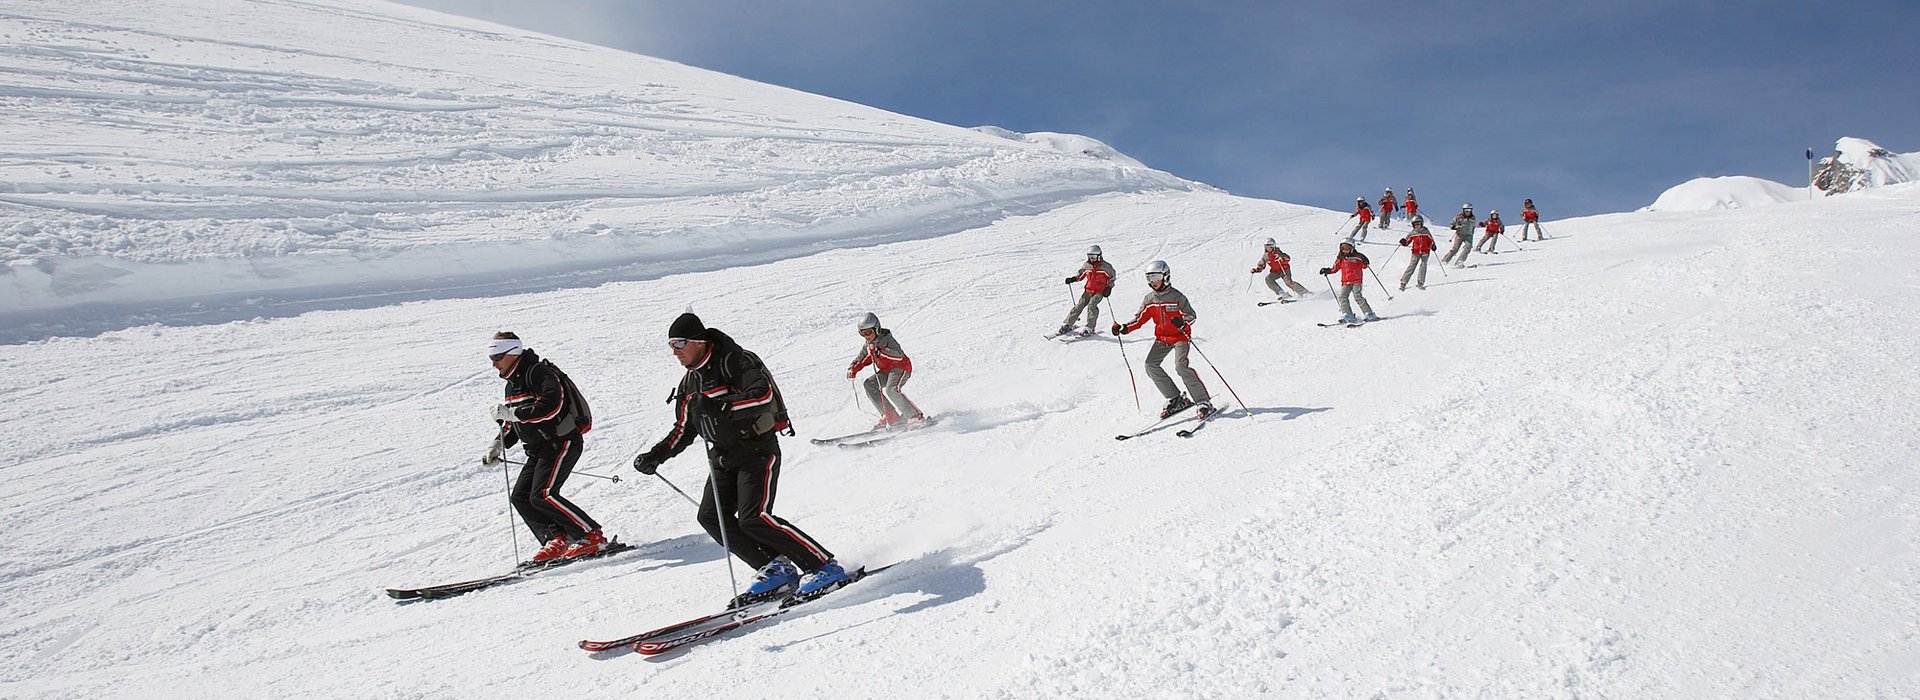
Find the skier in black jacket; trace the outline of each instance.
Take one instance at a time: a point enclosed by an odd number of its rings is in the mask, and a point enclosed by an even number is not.
[[[510,492],[510,502],[543,546],[531,557],[534,562],[598,554],[609,544],[597,522],[559,493],[584,448],[583,436],[591,427],[591,417],[585,401],[569,378],[550,362],[541,359],[514,334],[497,332],[486,353],[500,377],[506,380],[504,402],[490,409],[490,416],[500,424],[500,430],[482,462],[489,467],[501,464],[504,451],[518,443],[524,446],[526,460]]]
[[[675,425],[668,435],[633,461],[636,471],[654,475],[661,464],[690,447],[696,436],[706,439],[710,472],[698,514],[700,524],[736,557],[759,570],[754,581],[731,605],[741,605],[790,594],[801,599],[819,596],[849,582],[849,576],[828,550],[791,523],[773,514],[782,457],[776,433],[788,429],[784,405],[770,373],[759,358],[719,330],[707,328],[693,313],[683,313],[669,327],[669,348],[687,371],[669,400],[675,405]]]

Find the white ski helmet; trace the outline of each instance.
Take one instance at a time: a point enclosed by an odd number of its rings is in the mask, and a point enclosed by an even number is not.
[[[1170,279],[1170,267],[1165,261],[1159,260],[1155,260],[1150,263],[1145,272],[1146,275],[1160,275]]]
[[[1265,238],[1264,246],[1268,248],[1273,248],[1277,247],[1277,243],[1275,239],[1271,237]]]
[[[1389,195],[1393,194],[1393,189],[1390,187],[1384,189],[1383,193]]]
[[[875,313],[867,312],[858,324],[858,330],[878,329],[882,326]]]
[[[1103,258],[1103,253],[1099,245],[1092,245],[1086,252],[1087,257],[1099,258]]]
[[[1463,203],[1462,207],[1462,211],[1467,212],[1472,212],[1472,206],[1469,201],[1469,203]]]

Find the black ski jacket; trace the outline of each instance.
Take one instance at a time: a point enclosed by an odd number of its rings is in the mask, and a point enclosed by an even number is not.
[[[503,428],[502,440],[505,447],[511,447],[518,442],[524,442],[531,448],[539,448],[591,430],[590,419],[584,398],[568,377],[550,362],[542,359],[530,348],[522,353],[514,370],[506,379],[504,402],[515,405],[515,414],[521,421],[506,424]]]
[[[676,456],[692,444],[696,436],[707,438],[712,452],[728,452],[736,449],[771,450],[777,447],[777,431],[788,429],[785,407],[769,371],[755,354],[742,348],[724,332],[709,328],[698,339],[711,343],[710,353],[702,364],[687,371],[669,399],[675,406],[675,426],[650,452],[661,462]]]

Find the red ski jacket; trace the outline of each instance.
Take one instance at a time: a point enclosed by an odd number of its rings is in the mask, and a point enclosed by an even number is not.
[[[1417,213],[1418,208],[1416,200],[1410,196],[1405,202],[1404,209],[1406,213],[1409,217]]]
[[[1491,219],[1481,225],[1489,235],[1496,235],[1500,234],[1505,230],[1503,225],[1498,219]]]
[[[849,371],[857,371],[871,364],[876,367],[876,372],[884,373],[896,371],[912,372],[912,363],[899,344],[892,336],[890,330],[882,328],[877,332],[874,339],[865,343],[862,354],[850,365]]]
[[[1076,279],[1085,280],[1084,290],[1088,293],[1104,295],[1111,289],[1115,269],[1103,260],[1097,263],[1087,263],[1083,265]]]
[[[1437,247],[1435,242],[1430,233],[1423,228],[1401,240],[1403,245],[1409,245],[1412,255],[1424,255],[1433,252]]]
[[[1378,202],[1381,213],[1390,213],[1398,208],[1396,199],[1390,195],[1382,197]]]
[[[1332,267],[1340,273],[1340,284],[1347,285],[1362,284],[1364,280],[1363,271],[1368,267],[1368,263],[1364,258],[1341,256]]]
[[[1277,249],[1268,249],[1263,260],[1249,272],[1257,273],[1263,270],[1270,269],[1279,273],[1290,273],[1290,258],[1284,255]]]
[[[1369,222],[1374,218],[1374,214],[1372,208],[1368,205],[1361,203],[1356,212],[1360,222],[1364,223]]]
[[[1524,222],[1529,223],[1537,222],[1538,218],[1538,212],[1534,209],[1530,208],[1524,210],[1522,214]]]
[[[1150,320],[1155,324],[1154,340],[1171,345],[1189,341],[1191,326],[1197,317],[1185,295],[1170,285],[1158,292],[1149,291],[1134,319],[1123,326],[1124,332],[1130,333],[1138,329]],[[1173,322],[1175,318],[1182,319],[1183,327],[1176,327]]]

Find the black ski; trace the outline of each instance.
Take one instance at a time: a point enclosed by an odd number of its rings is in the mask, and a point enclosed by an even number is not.
[[[1189,428],[1176,431],[1176,435],[1183,438],[1189,438],[1223,412],[1224,411],[1217,410],[1201,418],[1196,424]]]
[[[1193,417],[1185,414],[1198,404],[1194,404],[1180,410],[1171,415],[1160,419],[1140,430],[1130,433],[1118,435],[1114,439],[1123,441],[1157,432],[1181,423]]]
[[[1280,299],[1258,302],[1257,306],[1266,306],[1276,304],[1284,304],[1296,302],[1298,299],[1289,298],[1287,299]]]
[[[865,439],[844,439],[833,444],[842,448],[859,448],[877,445],[919,431],[937,424],[939,419],[935,417],[930,417],[923,421],[911,426],[886,429]]]
[[[795,610],[806,603],[896,565],[889,564],[875,568],[863,568],[850,573],[848,582],[808,599],[788,598],[778,601],[765,602],[692,620],[632,638],[630,644],[635,652],[645,655],[658,655],[759,623],[772,620]]]
[[[385,591],[392,598],[400,601],[427,600],[448,598],[524,579],[543,572],[564,567],[576,563],[602,558],[625,551],[632,550],[635,546],[619,542],[615,539],[601,552],[591,555],[544,562],[523,562],[513,572],[467,581],[419,588],[403,589],[390,588]]]

